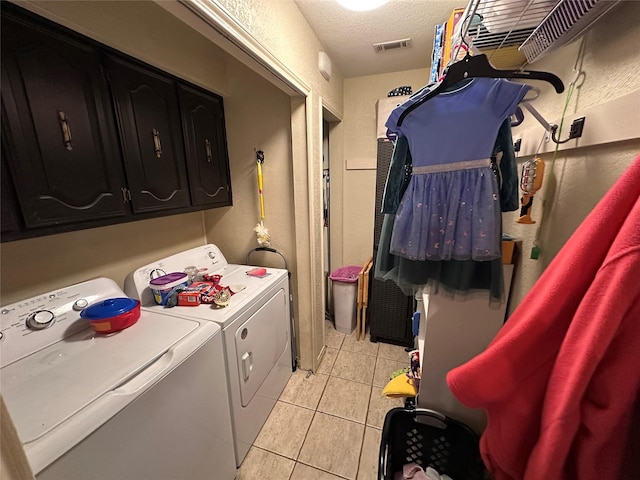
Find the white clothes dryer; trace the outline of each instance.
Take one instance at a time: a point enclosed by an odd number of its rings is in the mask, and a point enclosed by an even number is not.
[[[241,464],[292,374],[290,299],[287,269],[267,268],[265,277],[254,277],[246,274],[254,267],[228,263],[217,245],[209,244],[167,257],[140,268],[128,275],[125,281],[125,290],[131,298],[140,298],[143,310],[158,312],[178,318],[215,322],[222,328],[225,350],[227,378],[229,389],[235,445],[236,467]],[[167,308],[155,303],[149,284],[152,272],[159,270],[169,273],[182,272],[189,266],[207,269],[207,273],[221,275],[220,285],[236,287],[228,307],[221,308],[208,304]]]
[[[101,479],[136,480],[143,479],[203,479],[233,480],[236,474],[230,409],[228,399],[221,329],[210,322],[165,316],[158,312],[142,311],[137,322],[124,330],[109,334],[96,334],[87,321],[79,317],[81,309],[106,299],[125,297],[124,292],[111,279],[97,278],[0,308],[0,379],[1,391],[36,480]]]

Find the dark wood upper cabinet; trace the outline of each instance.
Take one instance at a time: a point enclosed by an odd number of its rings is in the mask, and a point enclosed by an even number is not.
[[[18,197],[21,212],[27,227],[67,224],[86,220],[123,216],[127,214],[122,191],[125,185],[115,123],[110,102],[108,86],[101,69],[99,52],[91,46],[41,28],[21,18],[17,18],[5,11],[3,6],[1,32],[2,58],[2,111],[3,133],[10,135],[12,154],[6,159]]]
[[[222,98],[43,18],[9,2],[3,2],[1,12],[1,173],[1,242],[231,205],[231,188]]]
[[[136,63],[111,55],[106,58],[106,66],[111,87],[119,126],[125,166],[134,214],[145,212],[190,206],[189,188],[187,176],[178,102],[174,80],[167,76],[159,74]]]
[[[0,153],[0,187],[1,227],[0,234],[10,234],[20,230],[21,224],[18,214],[19,210],[16,195],[13,184],[11,181],[7,163],[7,157],[9,154],[7,143],[8,136],[2,132],[2,150]],[[2,129],[7,126],[3,121]]]
[[[218,96],[195,89],[185,85],[178,85],[179,96],[187,160],[191,197],[193,205],[224,206],[231,205],[231,192],[222,101]]]

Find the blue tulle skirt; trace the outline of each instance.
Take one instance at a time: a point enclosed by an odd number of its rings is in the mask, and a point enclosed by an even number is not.
[[[390,253],[411,260],[425,261],[458,260],[490,261],[501,257],[501,211],[498,182],[490,166],[484,167],[420,174],[413,173],[396,213],[390,243]]]
[[[504,285],[502,263],[501,258],[489,261],[478,261],[470,260],[464,261],[452,260],[448,261],[412,260],[390,254],[389,245],[392,234],[394,215],[386,214],[383,220],[379,242],[374,252],[375,259],[374,268],[374,275],[376,279],[393,281],[407,295],[412,296],[425,289],[431,294],[436,294],[459,300],[464,300],[470,297],[475,298],[479,296],[488,297],[490,306],[498,307],[504,299]]]

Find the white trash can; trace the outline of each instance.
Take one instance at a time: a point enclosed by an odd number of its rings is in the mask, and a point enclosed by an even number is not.
[[[356,326],[357,290],[357,284],[359,273],[363,267],[360,266],[345,266],[334,271],[330,276],[332,283],[332,291],[334,311],[335,327],[337,331],[346,334],[351,334],[354,330]]]

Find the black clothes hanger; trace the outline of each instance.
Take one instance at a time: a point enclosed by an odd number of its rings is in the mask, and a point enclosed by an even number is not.
[[[520,125],[524,120],[524,114],[521,109],[518,105],[514,114],[511,118],[511,126],[514,127]]]
[[[516,70],[499,70],[494,68],[490,63],[486,55],[482,54],[472,56],[467,53],[465,57],[459,61],[449,66],[442,81],[437,84],[435,88],[406,108],[401,114],[396,125],[401,126],[404,119],[409,113],[423,103],[430,99],[457,83],[465,79],[473,77],[504,78],[516,78],[532,80],[542,80],[551,83],[558,94],[564,92],[564,85],[560,78],[551,73],[538,71]]]

